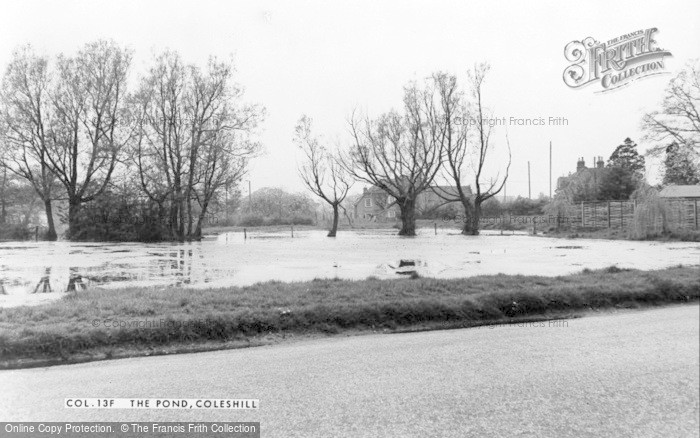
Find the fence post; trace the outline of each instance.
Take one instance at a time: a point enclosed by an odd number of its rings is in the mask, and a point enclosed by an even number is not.
[[[294,235],[294,229],[292,224],[291,226],[291,236],[293,239]]]
[[[597,228],[597,222],[598,224],[597,215],[597,207],[598,203],[594,201],[593,206],[593,228]]]
[[[584,223],[584,217],[585,219],[584,210],[584,203],[585,202],[581,201],[581,227],[583,228],[585,226]]]
[[[624,229],[624,211],[623,204],[624,206],[624,201],[620,201],[620,220],[621,220],[620,224],[620,228],[621,230]]]
[[[611,228],[611,203],[609,200],[607,203],[607,214],[608,224],[608,228]]]
[[[699,228],[698,225],[699,224],[698,219],[698,202],[696,198],[694,201],[694,216],[695,228],[696,230]]]
[[[244,240],[248,239],[247,238],[247,231],[245,227],[243,228],[244,236]]]

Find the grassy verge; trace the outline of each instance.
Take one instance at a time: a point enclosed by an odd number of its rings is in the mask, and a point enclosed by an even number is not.
[[[700,242],[700,231],[696,230],[684,230],[670,231],[666,233],[650,236],[644,239],[635,239],[630,236],[628,230],[612,229],[584,229],[564,230],[556,231],[553,227],[541,234],[548,237],[563,238],[602,239],[609,240],[646,240],[672,242],[679,241]]]
[[[656,271],[622,270],[613,267],[600,271],[585,271],[579,274],[557,277],[495,275],[451,280],[419,279],[346,281],[342,280],[318,280],[295,283],[267,282],[248,287],[204,290],[134,288],[119,290],[94,290],[78,292],[58,301],[41,306],[0,309],[0,368],[6,368],[183,351],[197,351],[261,344],[275,337],[337,334],[362,331],[400,331],[422,329],[465,327],[574,314],[593,309],[648,306],[696,301],[700,298],[700,278],[698,267],[679,267]]]

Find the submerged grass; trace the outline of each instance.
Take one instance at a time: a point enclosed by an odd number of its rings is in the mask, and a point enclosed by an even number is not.
[[[607,269],[557,277],[493,275],[451,280],[426,278],[350,281],[334,279],[292,283],[272,281],[247,287],[200,290],[168,288],[133,288],[118,290],[91,290],[74,293],[58,301],[39,306],[0,309],[0,367],[9,368],[48,360],[69,361],[113,357],[117,349],[123,356],[153,353],[154,349],[175,345],[200,346],[204,349],[222,348],[215,344],[244,345],[264,334],[334,334],[352,331],[381,330],[397,331],[415,328],[466,327],[539,316],[558,315],[593,309],[648,306],[700,300],[700,269],[696,267],[679,267],[656,271],[622,270],[611,266]]]

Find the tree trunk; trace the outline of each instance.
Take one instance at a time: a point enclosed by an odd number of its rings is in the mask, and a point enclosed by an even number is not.
[[[333,211],[333,220],[332,227],[327,236],[330,237],[336,237],[338,225],[339,217],[339,208],[338,204],[334,204],[332,205]]]
[[[54,221],[52,213],[52,208],[51,199],[47,198],[44,202],[46,218],[47,218],[48,228],[46,239],[49,241],[57,241],[57,233],[56,233]]]
[[[6,204],[6,197],[7,175],[7,168],[3,166],[3,175],[2,184],[0,187],[0,201],[1,205],[0,216],[0,224],[5,224],[7,215]]]
[[[481,209],[480,205],[472,205],[470,200],[466,200],[462,202],[464,211],[464,222],[462,230],[462,235],[479,235],[479,222]]]
[[[415,221],[415,199],[402,199],[404,200],[399,200],[398,204],[400,208],[401,215],[402,227],[398,234],[401,236],[416,236],[415,228],[416,230]]]
[[[202,232],[202,227],[205,220],[208,207],[209,200],[207,198],[203,204],[197,221],[194,233],[195,234],[190,236],[190,239],[201,240]]]
[[[78,216],[80,208],[80,202],[76,200],[69,200],[68,225],[69,225],[68,234],[68,239],[73,239],[77,235],[79,226],[78,221]]]

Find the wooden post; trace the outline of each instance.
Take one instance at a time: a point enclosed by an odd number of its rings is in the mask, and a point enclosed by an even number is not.
[[[37,225],[35,228],[35,241],[38,241],[39,228]]]
[[[597,228],[597,207],[598,203],[594,201],[593,206],[593,228]]]
[[[611,204],[609,200],[607,203],[607,210],[608,228],[611,228]]]
[[[624,207],[624,201],[620,201],[620,224],[620,229],[624,229]]]
[[[549,156],[549,195],[550,201],[552,198],[552,143],[550,139]]]
[[[434,223],[435,235],[437,235],[437,222]]]
[[[696,198],[694,201],[694,216],[695,228],[696,230],[699,229],[698,214],[698,202]]]
[[[294,235],[294,229],[292,224],[291,226],[291,236],[293,239]]]
[[[247,238],[247,232],[246,228],[243,229],[244,235],[244,240],[248,239]]]
[[[584,201],[581,201],[581,227],[584,227]]]

